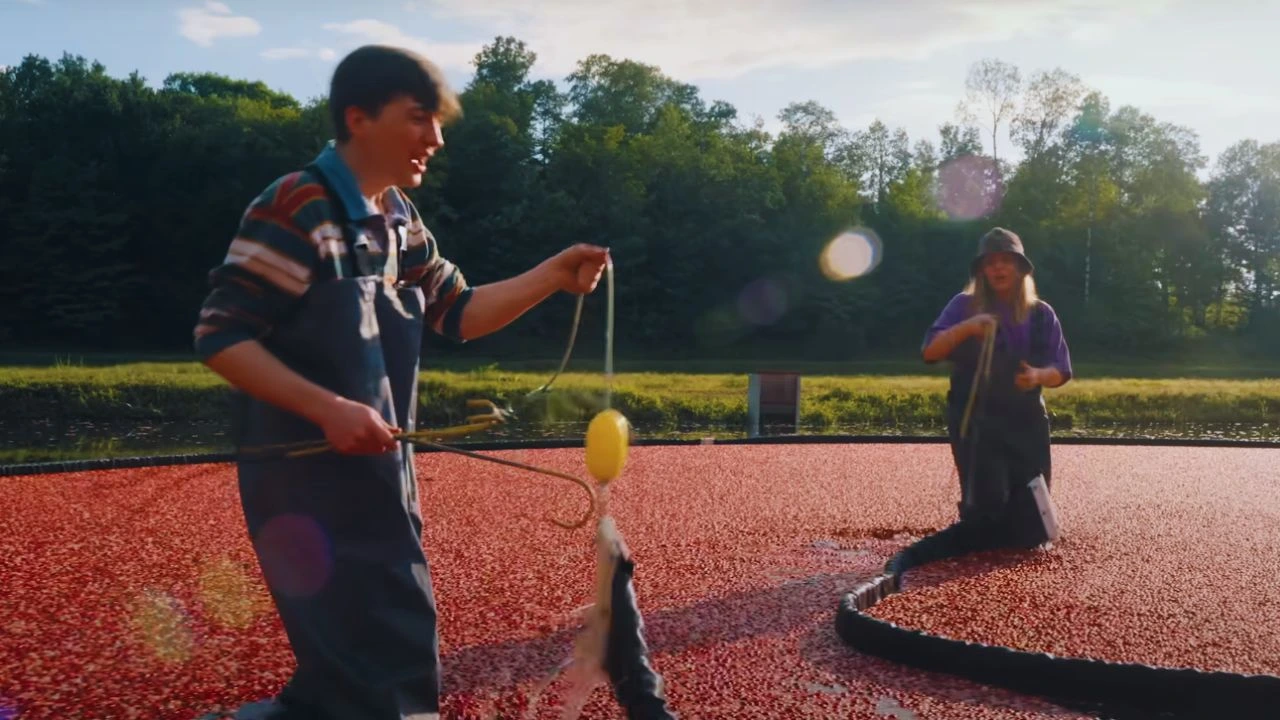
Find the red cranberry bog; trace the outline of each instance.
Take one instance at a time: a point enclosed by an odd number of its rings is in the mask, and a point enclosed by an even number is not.
[[[1280,547],[1280,476],[1275,445],[1057,443],[1053,487],[1064,535],[1048,549],[983,552],[908,568],[897,553],[953,522],[959,491],[946,444],[866,438],[809,437],[699,444],[656,442],[633,446],[624,475],[613,484],[610,511],[630,546],[651,663],[663,678],[670,708],[682,718],[919,718],[1280,717]],[[0,718],[190,718],[271,696],[288,678],[294,660],[269,600],[241,517],[233,466],[216,458],[156,459],[2,468],[0,501]],[[427,551],[436,580],[445,678],[443,718],[560,718],[568,688],[563,678],[545,682],[572,651],[582,606],[591,602],[594,565],[592,526],[568,530],[546,523],[543,516],[574,517],[582,499],[563,485],[531,481],[527,472],[444,453],[417,454]],[[501,459],[583,474],[582,448],[548,444],[484,448]],[[324,533],[297,531],[297,562],[324,582]],[[621,717],[608,688],[597,688],[579,717]]]

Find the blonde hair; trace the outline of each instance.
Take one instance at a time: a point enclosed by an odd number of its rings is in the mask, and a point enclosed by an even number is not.
[[[974,313],[981,313],[986,312],[998,303],[998,298],[988,284],[984,273],[980,271],[973,275],[964,289],[964,294],[971,296],[971,307]],[[1016,323],[1025,322],[1031,309],[1037,305],[1039,300],[1034,279],[1030,274],[1022,273],[1021,278],[1021,292],[1015,292],[1013,299],[1013,316]]]

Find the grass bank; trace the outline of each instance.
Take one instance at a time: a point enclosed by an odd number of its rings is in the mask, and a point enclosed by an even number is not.
[[[65,364],[0,366],[0,402],[5,422],[39,419],[54,421],[218,421],[224,419],[229,394],[223,381],[195,362],[118,362],[114,364]],[[1046,393],[1057,429],[1128,428],[1240,425],[1280,427],[1280,377],[1161,377],[1135,372],[1129,377],[1100,377],[1080,367],[1081,379]],[[863,369],[862,374],[835,374],[835,366],[789,367],[803,372],[802,422],[809,431],[855,428],[886,431],[940,428],[947,382],[942,368],[896,367],[887,362]],[[468,398],[486,398],[515,407],[521,422],[549,426],[579,422],[590,417],[603,403],[603,377],[597,372],[566,373],[556,381],[555,391],[529,399],[524,396],[547,380],[549,373],[489,366],[467,369],[423,371],[420,416],[425,426],[461,422]],[[641,431],[668,432],[706,427],[742,428],[747,415],[745,372],[701,372],[696,368],[682,372],[620,372],[615,379],[614,404],[626,413]],[[860,372],[855,365],[844,365],[843,373]]]

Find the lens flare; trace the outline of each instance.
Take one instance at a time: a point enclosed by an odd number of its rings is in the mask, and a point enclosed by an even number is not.
[[[998,209],[1004,194],[1003,182],[994,163],[990,158],[974,156],[962,156],[949,161],[940,168],[938,176],[937,199],[939,207],[953,220],[973,220],[990,215]]]
[[[207,616],[216,624],[229,628],[244,629],[267,608],[267,598],[255,588],[247,573],[239,566],[227,558],[219,558],[204,563],[199,580],[199,596]]]
[[[857,228],[840,234],[823,249],[819,262],[823,274],[829,279],[837,281],[844,281],[868,274],[879,265],[882,255],[882,243],[873,230],[865,228]]]
[[[129,610],[129,622],[133,637],[149,650],[154,657],[165,663],[180,663],[190,657],[194,643],[194,639],[185,610],[179,600],[163,592],[152,589],[145,589],[141,596],[134,600]]]
[[[331,546],[323,528],[313,518],[296,514],[283,514],[273,518],[264,525],[254,540],[268,585],[284,595],[295,597],[308,597],[318,592],[328,583],[332,570]]]
[[[759,326],[771,325],[775,323],[785,314],[787,307],[787,295],[785,289],[777,282],[769,278],[763,278],[754,281],[745,286],[738,296],[738,310],[741,317],[749,323]]]

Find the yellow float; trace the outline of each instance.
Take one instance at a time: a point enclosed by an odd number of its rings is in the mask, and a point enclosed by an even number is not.
[[[600,484],[607,484],[621,475],[629,452],[630,432],[629,422],[623,414],[613,409],[606,409],[595,416],[588,426],[585,443],[585,455],[588,471]]]

